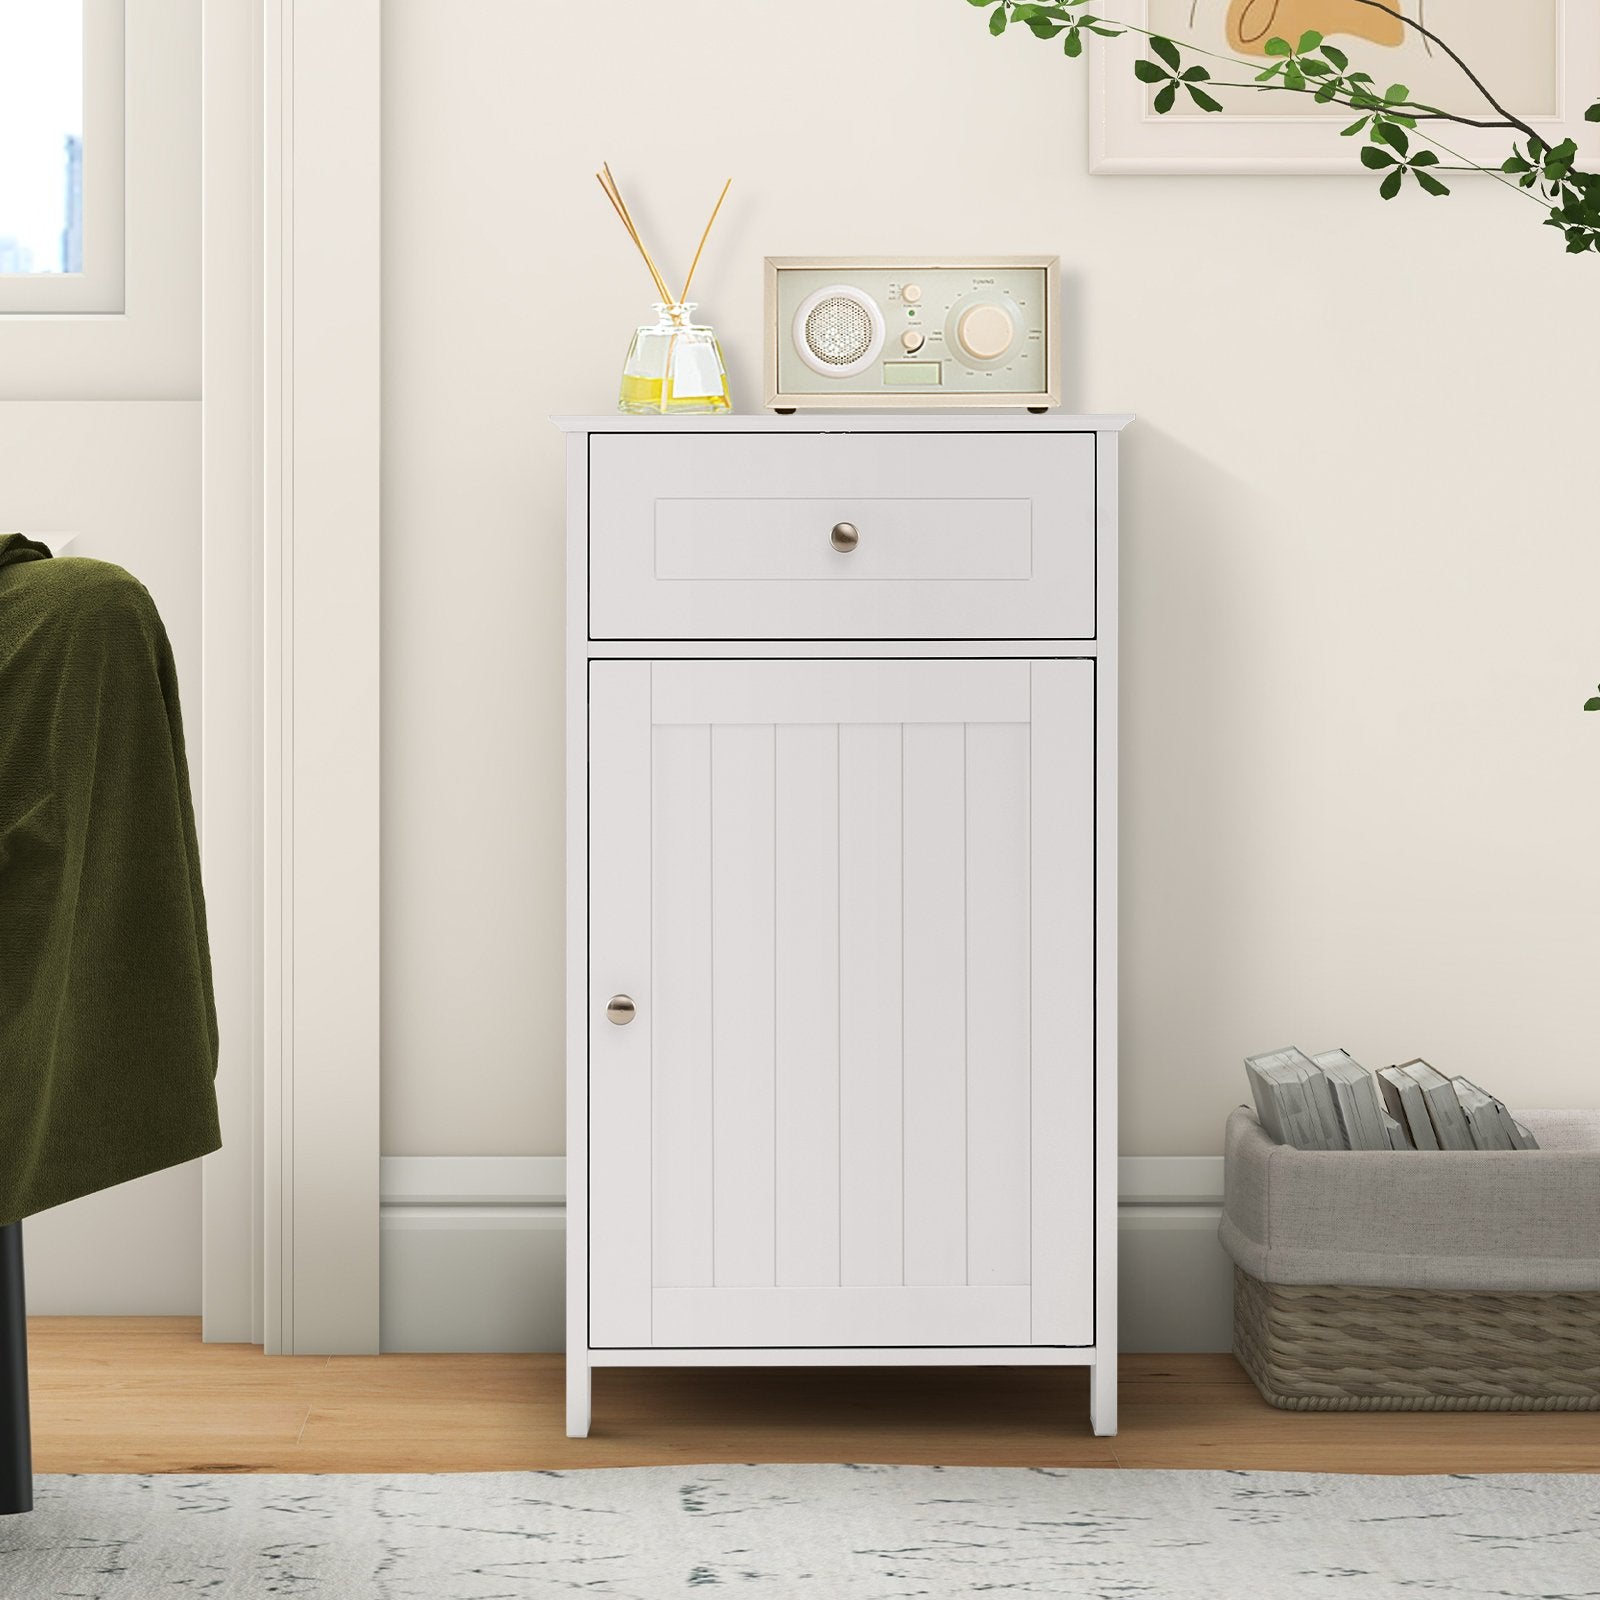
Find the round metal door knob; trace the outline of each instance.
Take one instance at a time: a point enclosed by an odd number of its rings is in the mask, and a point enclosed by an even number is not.
[[[628,995],[620,994],[612,997],[606,1008],[606,1016],[611,1023],[618,1026],[623,1026],[632,1022],[637,1014],[635,1002]]]
[[[859,543],[860,535],[855,525],[849,522],[840,522],[831,529],[830,541],[834,549],[842,553],[849,553],[855,550]]]

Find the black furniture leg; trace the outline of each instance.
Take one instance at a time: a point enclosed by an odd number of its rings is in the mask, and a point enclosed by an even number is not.
[[[0,1515],[27,1513],[33,1509],[33,1491],[21,1222],[0,1227]]]

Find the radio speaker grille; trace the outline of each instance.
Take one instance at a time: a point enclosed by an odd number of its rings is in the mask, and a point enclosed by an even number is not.
[[[874,324],[867,311],[859,301],[841,294],[834,294],[822,299],[812,310],[805,322],[805,337],[808,348],[818,360],[832,366],[846,366],[858,361],[870,351],[874,337]]]

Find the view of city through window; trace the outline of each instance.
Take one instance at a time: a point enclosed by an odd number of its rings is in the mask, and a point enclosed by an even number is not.
[[[82,272],[83,266],[83,21],[81,0],[0,0],[0,275]]]

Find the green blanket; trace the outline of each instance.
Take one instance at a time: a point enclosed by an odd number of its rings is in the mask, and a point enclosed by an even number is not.
[[[220,1143],[214,1088],[217,1036],[197,843],[172,653],[158,613],[144,588],[117,566],[85,559],[52,559],[46,547],[14,534],[0,536],[0,1224],[214,1150]]]

